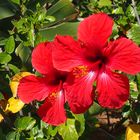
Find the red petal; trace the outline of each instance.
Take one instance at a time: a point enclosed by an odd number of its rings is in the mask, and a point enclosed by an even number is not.
[[[66,120],[66,116],[64,108],[64,95],[62,91],[57,92],[59,93],[54,93],[50,94],[50,95],[46,100],[44,104],[39,108],[38,113],[38,114],[42,120],[46,122],[51,125],[55,125],[56,126],[61,124],[65,122]]]
[[[52,52],[51,43],[47,42],[43,42],[45,43],[41,43],[33,50],[32,57],[32,64],[35,69],[42,74],[46,74],[52,71],[53,67],[52,62]]]
[[[129,96],[129,82],[127,77],[121,74],[113,73],[111,71],[108,71],[104,72],[100,74],[99,75],[97,83],[98,99],[99,103],[104,107],[113,108],[118,108],[122,107],[128,98]]]
[[[31,76],[27,76],[22,78],[20,81],[18,88],[18,95],[21,100],[25,103],[29,103],[34,100],[38,100],[39,101],[43,100],[47,97],[50,92],[52,92],[53,87],[52,87],[49,85],[47,85],[47,81],[46,78],[37,77],[32,75]]]
[[[112,32],[113,21],[107,14],[103,13],[97,13],[99,14],[95,14],[88,17],[83,20],[80,24],[78,30],[78,39],[94,48],[95,47],[103,47],[107,41]]]
[[[65,86],[66,94],[66,98],[73,113],[80,114],[78,113],[83,113],[92,105],[93,101],[93,83],[95,79],[95,73],[93,72],[89,72],[89,73],[82,77],[74,77],[75,81],[74,82],[71,76],[68,80],[69,80],[68,84],[67,82]]]
[[[105,53],[105,54],[108,58],[109,59],[108,66],[110,66],[111,69],[116,70],[120,70],[129,74],[135,74],[139,72],[140,72],[140,48],[130,40],[125,38],[121,38],[109,44],[108,48],[106,48]]]
[[[72,68],[76,66],[81,65],[84,63],[83,60],[83,55],[82,50],[79,43],[75,41],[72,37],[68,36],[57,36],[55,39],[53,49],[53,54],[52,52],[53,58],[53,63],[55,68],[59,70],[66,71],[71,71]]]

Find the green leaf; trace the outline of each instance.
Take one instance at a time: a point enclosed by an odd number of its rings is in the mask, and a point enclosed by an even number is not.
[[[10,55],[4,52],[3,52],[1,53],[0,54],[0,63],[2,64],[9,63],[7,62],[11,61],[11,59],[12,59]]]
[[[88,110],[90,115],[96,115],[102,112],[103,112],[104,109],[97,103],[95,101],[93,104],[89,109],[90,110]]]
[[[46,128],[43,128],[43,131],[46,137],[50,135],[53,136],[55,136],[57,133],[57,129],[58,131],[57,127],[54,127],[50,125]]]
[[[111,0],[99,0],[98,5],[99,3],[99,7],[107,6],[111,6],[112,5]]]
[[[57,34],[62,35],[69,35],[74,37],[75,39],[77,36],[77,27],[79,23],[80,22],[70,22],[72,23],[67,22],[65,23],[64,23],[60,25],[50,28],[42,29],[40,31],[41,38],[42,40],[40,41],[44,41],[48,40],[50,41],[54,39],[54,38]]]
[[[137,74],[136,77],[137,88],[140,93],[140,74]]]
[[[11,3],[6,0],[1,0],[0,5],[0,19],[2,19],[10,17],[14,15],[14,12],[12,10],[13,8],[11,4],[9,4]]]
[[[15,74],[20,72],[20,69],[16,66],[12,64],[8,64],[8,66],[14,73]]]
[[[129,31],[128,29],[127,36],[130,40],[131,39],[136,43],[140,45],[140,26],[136,24],[134,24],[131,28]]]
[[[47,14],[48,15],[54,16],[56,19],[56,21],[61,20],[75,13],[76,13],[76,11],[74,5],[68,0],[60,0],[50,8],[48,9]]]
[[[6,137],[6,140],[16,140],[16,132],[14,131],[12,131],[8,133]]]
[[[75,127],[75,120],[73,119],[67,119],[67,120],[66,124],[62,124],[61,126],[58,126],[58,132],[62,137],[64,140],[78,140],[78,136],[79,137]]]
[[[4,97],[2,93],[0,91],[0,100],[4,99]]]
[[[26,63],[28,60],[31,54],[31,51],[29,47],[27,47],[23,46],[22,42],[16,49],[15,52],[17,56],[19,56],[23,63]]]
[[[85,119],[83,114],[76,114],[78,115],[74,114],[74,116],[76,120],[75,124],[76,128],[77,131],[79,136],[81,136],[83,133],[85,129]]]
[[[36,120],[34,118],[26,116],[27,117],[17,118],[14,124],[16,128],[20,131],[24,130],[28,130],[32,129],[36,122]]]
[[[12,53],[13,52],[15,48],[15,44],[14,37],[12,36],[10,36],[7,41],[5,45],[5,49],[7,53]]]
[[[11,0],[12,2],[19,5],[20,4],[20,0]]]

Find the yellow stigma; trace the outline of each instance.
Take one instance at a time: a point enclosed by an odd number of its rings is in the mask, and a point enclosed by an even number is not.
[[[53,92],[48,96],[48,100],[51,102],[53,102],[57,97],[57,95],[58,93],[54,91],[55,92]]]
[[[84,76],[87,75],[88,71],[88,70],[87,66],[85,66],[81,65],[83,66],[78,66],[74,68],[73,69],[73,75],[76,77],[74,78],[79,78]]]

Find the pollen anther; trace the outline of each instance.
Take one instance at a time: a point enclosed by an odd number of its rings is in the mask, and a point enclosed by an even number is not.
[[[88,70],[87,66],[86,66],[80,65],[82,66],[78,66],[74,68],[73,69],[73,75],[76,77],[74,78],[79,78],[84,76],[87,75],[88,71]]]

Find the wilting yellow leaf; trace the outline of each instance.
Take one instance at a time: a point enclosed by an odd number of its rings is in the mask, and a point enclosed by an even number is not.
[[[24,103],[19,99],[17,99],[13,97],[12,97],[10,98],[9,98],[5,111],[6,112],[11,111],[9,112],[15,113],[21,110],[24,105]]]
[[[0,113],[0,121],[1,123],[4,119],[2,115]]]
[[[126,134],[126,140],[140,140],[140,125],[136,124],[132,124],[134,125],[130,125],[127,127]]]
[[[31,75],[33,75],[29,72],[21,72],[12,77],[10,84],[10,87],[13,94],[13,97],[16,97],[17,95],[17,90],[20,79],[21,79],[26,76]]]

